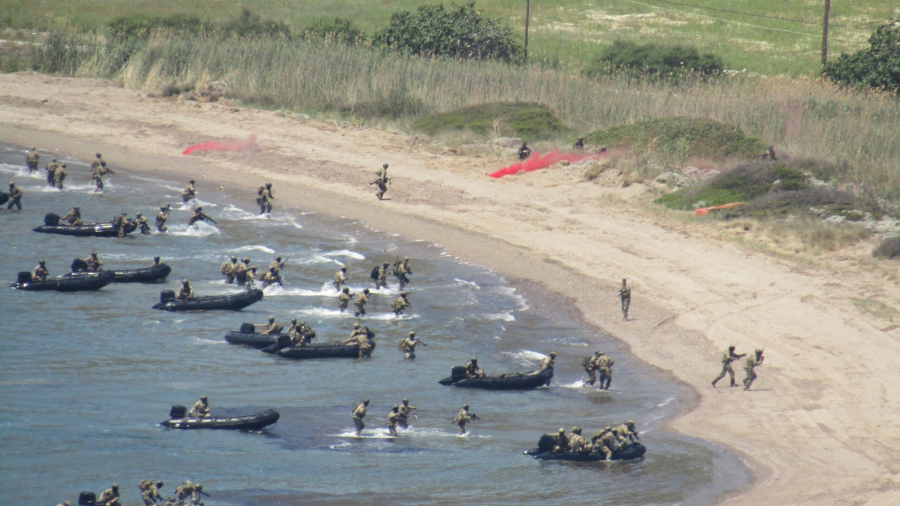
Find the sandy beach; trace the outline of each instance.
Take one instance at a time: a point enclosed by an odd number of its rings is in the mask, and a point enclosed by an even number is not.
[[[677,220],[634,203],[646,188],[638,183],[623,189],[616,173],[604,173],[596,183],[582,182],[581,171],[572,165],[492,180],[484,175],[514,160],[494,157],[468,157],[434,149],[404,133],[347,127],[277,113],[215,104],[152,98],[105,81],[26,74],[0,74],[0,137],[8,142],[88,159],[99,150],[111,164],[178,181],[196,178],[199,198],[221,186],[233,195],[244,193],[251,209],[256,188],[266,181],[274,183],[275,204],[357,219],[378,230],[441,244],[453,256],[492,268],[506,277],[534,282],[569,302],[589,323],[625,341],[636,356],[694,388],[699,399],[695,408],[671,424],[674,430],[724,444],[736,451],[755,474],[752,486],[720,501],[742,504],[900,504],[900,324],[861,310],[852,301],[874,297],[900,305],[900,287],[875,265],[847,252],[823,256],[812,263],[777,257],[711,237],[709,226]],[[709,384],[720,370],[719,358],[730,343],[742,354],[764,347],[766,358],[752,392],[727,387],[727,377],[715,389]],[[181,156],[185,147],[203,142],[245,139],[257,134],[258,150]],[[393,182],[383,202],[376,201],[371,183],[382,163],[389,163]],[[616,292],[623,276],[632,286],[631,320],[623,321]],[[744,375],[739,363],[734,363],[739,382]],[[70,179],[87,179],[86,174],[70,174]]]

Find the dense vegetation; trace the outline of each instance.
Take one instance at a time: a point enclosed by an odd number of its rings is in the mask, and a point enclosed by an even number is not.
[[[766,149],[766,144],[757,137],[747,135],[737,127],[717,121],[704,118],[678,117],[662,117],[591,132],[584,137],[586,143],[622,148],[639,149],[651,143],[655,151],[678,150],[685,150],[690,156],[718,158],[756,158]]]
[[[414,128],[432,135],[443,131],[456,130],[469,130],[484,136],[494,134],[516,136],[528,139],[537,139],[554,138],[569,129],[557,118],[553,111],[541,104],[520,102],[481,104],[423,117],[413,124]]]
[[[594,76],[612,71],[624,71],[636,76],[662,78],[677,78],[689,73],[709,76],[722,74],[725,65],[719,57],[711,53],[700,53],[696,47],[684,45],[662,45],[650,43],[642,44],[630,41],[618,40],[602,50],[585,68],[585,75]]]
[[[842,54],[838,59],[828,62],[823,69],[823,73],[828,79],[847,86],[871,89],[882,89],[893,93],[900,94],[900,20],[896,21],[891,19],[888,23],[878,28],[869,39],[869,48],[861,50],[854,54]]]

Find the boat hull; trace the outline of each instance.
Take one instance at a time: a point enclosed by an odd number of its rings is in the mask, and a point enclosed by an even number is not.
[[[58,225],[46,225],[37,227],[32,231],[42,233],[46,233],[82,237],[118,237],[118,232],[115,226],[110,222],[104,222],[78,226]],[[129,234],[135,231],[137,227],[136,222],[130,221],[125,227],[125,233]]]
[[[521,374],[481,377],[483,378],[451,377],[442,379],[439,383],[446,386],[451,386],[463,388],[471,388],[493,390],[520,390],[537,388],[545,385],[549,385],[553,377],[553,373],[552,369],[547,369],[543,371]]]
[[[229,344],[242,345],[258,349],[262,349],[275,344],[281,335],[240,332],[231,331],[225,335],[225,339]]]
[[[262,350],[267,353],[290,359],[309,359],[332,358],[359,358],[359,344],[344,345],[336,344],[311,344],[307,346],[283,348],[277,349],[277,345],[273,345]]]
[[[260,430],[268,426],[276,423],[281,415],[276,411],[271,409],[251,415],[239,417],[178,418],[167,420],[161,423],[163,426],[174,429],[207,429],[230,430]]]
[[[67,292],[90,291],[98,290],[114,282],[115,276],[112,271],[104,271],[97,273],[72,273],[61,277],[49,279],[45,281],[30,281],[22,283],[14,283],[9,286],[20,290],[33,291],[48,291]]]
[[[194,311],[217,310],[239,310],[263,300],[263,291],[258,289],[254,289],[239,293],[216,296],[196,297],[188,301],[171,299],[159,302],[153,306],[154,309],[170,311]]]
[[[142,283],[157,283],[164,282],[171,272],[171,267],[166,264],[159,264],[161,265],[140,269],[136,269],[114,270],[115,278],[115,283],[125,283],[129,282]]]
[[[548,451],[539,452],[535,449],[525,453],[539,460],[555,460],[581,462],[590,462],[605,461],[605,454],[599,452],[573,453],[566,452],[562,453],[556,453]],[[619,449],[612,452],[611,459],[613,461],[633,460],[641,458],[646,453],[646,449],[641,443],[635,443],[630,445],[625,450]]]

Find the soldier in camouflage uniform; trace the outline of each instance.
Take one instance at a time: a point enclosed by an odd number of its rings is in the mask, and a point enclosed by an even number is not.
[[[278,255],[271,263],[270,262],[269,269],[273,269],[277,272],[280,272],[284,267],[285,263],[286,262],[282,261],[282,256]]]
[[[179,504],[183,504],[185,499],[189,498],[190,496],[191,502],[195,504],[199,502],[199,494],[202,493],[202,485],[193,483],[188,480],[176,488],[176,494]]]
[[[271,201],[274,200],[271,191],[271,183],[266,183],[264,187],[261,187],[258,193],[257,203],[260,207],[260,214],[271,213],[272,209],[272,205]]]
[[[159,489],[165,484],[161,481],[155,482],[145,479],[138,483],[141,498],[146,506],[153,506],[156,504],[155,500],[163,500],[159,493]]]
[[[399,406],[394,406],[389,414],[387,418],[387,426],[390,436],[397,437],[397,427],[401,419],[401,415],[399,413]]]
[[[9,200],[8,203],[7,210],[11,210],[14,205],[20,212],[22,210],[21,201],[23,194],[22,190],[16,187],[14,182],[10,182],[9,185],[8,196]]]
[[[627,285],[627,281],[624,277],[622,280],[622,287],[619,291],[619,296],[621,301],[621,305],[623,316],[623,320],[627,321],[630,304],[631,292],[631,288]]]
[[[210,416],[210,408],[207,396],[204,395],[200,397],[200,400],[195,403],[190,411],[188,416],[194,418],[206,418]]]
[[[160,256],[154,256],[153,259],[153,263],[152,263],[147,267],[157,267],[164,264],[161,264],[160,260]]]
[[[615,449],[615,436],[611,427],[607,425],[602,432],[592,440],[593,449],[601,453],[605,453],[605,460],[610,462],[612,453]]]
[[[347,281],[347,274],[346,276],[347,266],[343,266],[335,273],[332,284],[338,292],[342,291],[342,287]]]
[[[712,382],[712,386],[716,388],[716,383],[728,374],[730,377],[730,387],[736,387],[735,374],[731,365],[732,362],[745,356],[747,354],[741,354],[739,355],[734,353],[736,348],[734,345],[730,345],[723,355],[721,360],[722,366],[722,371]]]
[[[79,207],[75,206],[72,211],[71,211],[60,219],[69,223],[67,225],[74,226],[79,226],[83,225],[83,222]]]
[[[543,371],[547,369],[554,369],[554,362],[557,355],[555,352],[551,352],[549,356],[544,358],[541,362],[539,367],[539,371]]]
[[[119,238],[123,238],[126,234],[125,228],[128,225],[127,212],[123,211],[120,215],[116,216],[113,221],[113,224],[116,228]]]
[[[614,364],[613,358],[612,359],[601,352],[595,359],[595,367],[599,373],[600,388],[604,390],[608,390],[611,382],[611,368]]]
[[[410,415],[414,414],[417,408],[409,405],[409,399],[403,399],[401,403],[398,408],[398,412],[400,416],[400,419],[398,424],[401,428],[405,429],[409,429],[409,421],[408,419]]]
[[[64,189],[64,181],[67,176],[66,163],[62,163],[60,167],[55,171],[54,178],[54,182],[57,189],[62,190]]]
[[[368,288],[367,288],[357,293],[356,298],[354,303],[355,307],[354,316],[358,317],[362,316],[366,314],[365,306],[369,301],[369,297],[370,292]]]
[[[195,198],[196,191],[194,187],[195,180],[191,179],[184,189],[182,193],[183,202],[186,203]]]
[[[180,287],[176,296],[176,299],[185,301],[193,299],[193,289],[190,285],[188,279],[182,279],[182,286]]]
[[[466,424],[471,422],[474,420],[479,420],[478,416],[473,413],[469,413],[469,405],[465,404],[459,412],[457,416],[453,421],[453,423],[456,423],[459,429],[459,435],[464,435],[466,432]]]
[[[276,322],[274,316],[269,316],[267,324],[258,324],[253,326],[264,328],[259,334],[268,335],[272,335],[277,333],[280,327]]]
[[[165,224],[169,216],[169,207],[160,207],[160,211],[156,218],[156,227],[158,232],[162,233],[168,230]]]
[[[574,453],[582,453],[590,451],[590,446],[587,440],[581,435],[582,429],[576,426],[572,428],[572,434],[569,438],[568,443],[568,451]]]
[[[147,222],[147,218],[143,216],[139,211],[136,215],[136,218],[138,226],[142,235],[151,235],[151,230]]]
[[[233,284],[235,279],[235,269],[237,265],[237,257],[231,255],[230,261],[226,260],[220,267],[220,273],[224,276],[224,280],[226,284]]]
[[[409,284],[409,280],[407,276],[412,273],[409,267],[409,257],[403,259],[403,261],[398,263],[395,268],[394,273],[395,277],[398,279],[399,285],[399,289],[402,290],[405,286]]]
[[[635,443],[635,439],[640,440],[638,433],[636,429],[633,421],[629,420],[624,424],[620,425],[616,430],[617,434],[620,439],[620,447],[627,446],[626,437],[631,443]]]
[[[270,267],[267,272],[263,273],[261,280],[263,283],[263,288],[276,284],[283,286],[282,284],[282,280],[276,269],[272,267]]]
[[[59,168],[59,164],[57,163],[57,159],[53,158],[51,163],[46,166],[45,169],[47,173],[46,177],[47,183],[49,187],[55,187],[55,171]]]
[[[558,432],[557,438],[557,443],[552,451],[555,453],[560,453],[567,452],[569,448],[569,437],[565,433],[565,428],[560,428]]]
[[[592,385],[596,382],[597,360],[602,354],[602,351],[597,351],[594,356],[584,357],[583,362],[583,367],[590,377],[585,382],[585,386]]]
[[[744,368],[746,376],[743,381],[745,391],[749,390],[752,384],[757,377],[754,369],[762,364],[764,360],[763,354],[763,350],[756,349],[753,356],[752,354],[745,362]]]
[[[89,272],[98,272],[102,271],[103,262],[99,259],[96,251],[92,251],[88,258],[83,259],[86,265],[85,270]]]
[[[39,260],[39,264],[35,267],[32,273],[32,281],[45,281],[49,275],[49,272],[45,264],[45,260]]]
[[[36,173],[38,169],[39,159],[39,155],[36,150],[36,147],[32,147],[30,151],[27,152],[25,157],[27,166],[30,174]]]
[[[342,313],[346,310],[351,300],[351,295],[349,287],[343,287],[342,291],[339,293],[338,300],[338,310]]]
[[[233,271],[234,277],[237,283],[242,286],[246,285],[250,266],[250,257],[243,257],[240,263],[235,264]]]
[[[119,497],[118,484],[113,484],[110,488],[103,491],[100,496],[97,500],[96,504],[99,506],[120,506]]]
[[[405,292],[400,292],[400,296],[391,303],[391,308],[394,313],[396,317],[400,317],[402,312],[407,309],[411,309],[411,303],[407,300],[408,293],[404,291]]]
[[[416,338],[416,331],[410,331],[407,337],[401,340],[397,348],[404,353],[404,359],[415,359],[415,349],[417,345],[428,346],[427,344]]]
[[[372,340],[372,332],[366,327],[361,327],[359,323],[355,323],[353,332],[351,334],[349,339],[341,344],[347,345],[355,343],[359,344],[359,358],[369,358],[374,348]]]
[[[388,164],[385,163],[382,170],[376,173],[377,177],[375,181],[371,182],[370,185],[376,185],[378,189],[376,196],[380,202],[383,198],[383,197],[387,190],[387,185],[389,184],[390,180],[387,175]]]
[[[470,378],[484,377],[485,373],[479,367],[477,362],[477,358],[473,357],[471,360],[464,365],[464,371],[467,377]]]
[[[387,284],[386,279],[389,272],[389,263],[384,263],[378,268],[377,278],[375,284],[375,289],[377,290],[380,288],[387,288]]]
[[[369,399],[364,399],[362,403],[358,404],[353,410],[351,414],[352,419],[356,430],[356,435],[360,437],[362,430],[366,427],[363,420],[367,413],[367,407],[369,404]]]

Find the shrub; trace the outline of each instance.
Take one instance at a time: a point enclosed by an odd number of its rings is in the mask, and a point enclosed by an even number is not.
[[[354,26],[350,20],[336,17],[332,19],[324,18],[316,21],[300,32],[301,37],[307,39],[325,39],[352,45],[364,42],[365,38],[365,34]]]
[[[764,151],[766,145],[759,138],[747,135],[735,126],[704,118],[670,117],[654,119],[632,124],[618,126],[604,130],[597,130],[586,135],[584,139],[584,143],[613,146],[632,149],[643,143],[652,142],[656,151],[671,151],[679,149],[684,146],[690,156],[720,158],[725,157],[754,158]]]
[[[239,16],[228,21],[221,26],[219,30],[222,35],[227,36],[264,38],[267,37],[276,37],[291,38],[292,32],[289,26],[284,22],[265,19],[243,7]]]
[[[640,44],[633,42],[619,40],[602,50],[599,55],[586,65],[585,73],[590,76],[595,76],[613,71],[624,71],[631,74],[646,75],[663,78],[676,77],[689,73],[709,76],[720,74],[725,66],[720,58],[710,53],[701,53],[693,46],[678,45],[666,46],[655,44]]]
[[[443,4],[420,6],[415,13],[408,11],[401,11],[392,15],[389,25],[375,34],[373,43],[378,46],[422,56],[444,56],[460,59],[496,59],[507,62],[518,61],[523,51],[521,46],[517,43],[512,30],[502,25],[499,20],[485,17],[476,10],[473,1],[463,5],[451,4],[451,9],[445,9]]]
[[[891,259],[900,257],[900,237],[892,237],[894,238],[885,239],[872,251],[872,255],[877,258],[884,259]]]
[[[530,140],[555,136],[569,130],[549,107],[541,104],[522,102],[497,102],[472,106],[424,117],[415,122],[413,127],[431,135],[448,130],[470,130],[480,135],[488,135],[498,130],[502,133],[523,137]]]
[[[109,25],[109,35],[113,38],[123,39],[146,38],[155,30],[162,29],[180,33],[196,34],[205,29],[206,27],[197,16],[178,14],[174,14],[164,17],[153,17],[136,13],[119,17],[112,20]]]
[[[900,22],[891,19],[888,23],[879,27],[869,38],[870,48],[859,51],[855,54],[843,54],[837,59],[827,63],[823,69],[823,74],[826,78],[846,86],[864,88],[880,88],[900,95]]]
[[[425,107],[422,101],[412,95],[405,82],[401,82],[381,93],[379,97],[369,101],[355,103],[349,106],[339,107],[340,112],[368,118],[389,118],[394,119],[419,115]]]

